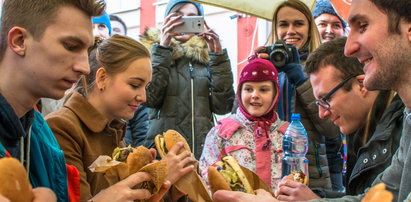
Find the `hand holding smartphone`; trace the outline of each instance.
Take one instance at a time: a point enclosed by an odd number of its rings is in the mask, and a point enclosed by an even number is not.
[[[183,16],[176,22],[182,22],[184,23],[180,25],[173,28],[172,32],[179,33],[200,33],[204,31],[204,17],[202,16]]]

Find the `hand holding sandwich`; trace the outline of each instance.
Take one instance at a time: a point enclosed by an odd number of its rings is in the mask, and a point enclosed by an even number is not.
[[[43,187],[33,188],[31,186],[27,172],[21,163],[17,159],[13,158],[0,158],[0,170],[2,171],[2,175],[0,175],[0,181],[2,186],[0,186],[0,201],[10,201],[29,202],[52,201],[57,201],[56,195],[54,193],[51,189]]]
[[[166,180],[168,173],[167,163],[165,162],[153,161],[155,152],[146,148],[143,145],[136,148],[128,147],[114,149],[112,158],[105,156],[100,156],[89,168],[94,172],[102,172],[112,185],[99,193],[91,200],[96,201],[129,201],[140,200],[159,201],[169,189],[171,185],[170,181]]]
[[[9,202],[11,201],[7,198],[1,195],[0,196],[0,202]]]
[[[132,188],[144,182],[151,180],[151,175],[145,172],[138,172],[131,175],[125,179],[117,183],[102,191],[94,197],[92,199],[93,202],[106,201],[110,201],[114,202],[121,201],[147,200],[155,202],[156,201],[160,201],[168,190],[172,184],[168,181],[165,181],[160,189],[157,193],[152,195],[147,189],[134,189]]]
[[[235,202],[243,202],[258,201],[271,202],[275,202],[279,201],[277,200],[268,192],[263,189],[258,189],[254,191],[256,195],[244,193],[245,192],[234,191],[220,190],[216,191],[213,195],[213,200],[216,202],[228,202],[226,201]]]
[[[285,201],[306,201],[314,199],[322,199],[318,196],[313,192],[311,190],[308,186],[302,183],[292,180],[290,177],[286,176],[280,182],[278,186],[278,188],[275,194],[278,200]]]
[[[37,187],[39,188],[35,188],[32,190],[33,196],[33,202],[40,202],[49,201],[47,202],[57,201],[57,198],[55,194],[51,189],[44,187]]]
[[[182,142],[177,142],[164,157],[161,161],[166,161],[168,166],[168,171],[169,169],[167,180],[168,180],[173,184],[179,180],[182,177],[191,171],[195,168],[193,164],[196,161],[192,157],[191,153],[189,151],[185,150],[183,152],[179,153],[180,150],[183,149],[184,143]]]
[[[170,175],[166,178],[172,181],[175,189],[171,192],[172,199],[177,199],[184,194],[192,201],[211,201],[211,197],[207,190],[203,181],[194,168],[197,166],[194,156],[191,152],[190,148],[185,138],[177,131],[173,130],[169,130],[161,134],[157,135],[155,138],[155,144],[158,152],[162,159],[166,161],[169,166],[170,172],[169,170]]]

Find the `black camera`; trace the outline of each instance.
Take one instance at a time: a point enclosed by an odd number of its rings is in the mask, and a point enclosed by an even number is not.
[[[281,69],[283,67],[287,64],[293,61],[293,57],[298,57],[293,55],[292,46],[292,45],[287,44],[283,41],[282,40],[278,40],[271,46],[267,46],[261,51],[258,53],[266,53],[269,55],[269,59],[272,63],[277,69]]]

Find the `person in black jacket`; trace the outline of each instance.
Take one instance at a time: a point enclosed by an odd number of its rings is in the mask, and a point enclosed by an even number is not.
[[[182,24],[177,20],[183,16],[204,16],[204,11],[202,5],[194,2],[183,0],[171,0],[167,5],[164,22],[161,30],[148,29],[140,36],[140,40],[151,49],[153,70],[153,79],[147,90],[147,100],[144,105],[149,108],[149,128],[144,144],[148,148],[154,147],[154,139],[157,134],[161,134],[171,128],[182,134],[187,141],[195,157],[199,159],[201,155],[206,135],[214,125],[214,114],[223,115],[230,112],[234,99],[233,76],[227,50],[222,48],[218,34],[211,29],[207,28],[204,32],[197,35],[193,33],[174,33],[173,28]]]
[[[364,76],[363,65],[356,58],[344,56],[345,36],[323,44],[308,57],[305,70],[309,76],[317,102],[320,117],[329,119],[339,126],[342,133],[347,135],[347,145],[348,155],[346,179],[346,192],[324,191],[316,194],[321,197],[334,198],[346,195],[355,195],[363,193],[371,186],[375,178],[389,166],[392,158],[399,145],[401,135],[404,105],[398,95],[391,91],[368,91],[363,84]],[[279,184],[281,195],[277,198],[281,200],[308,200],[318,198],[304,184],[284,180]]]

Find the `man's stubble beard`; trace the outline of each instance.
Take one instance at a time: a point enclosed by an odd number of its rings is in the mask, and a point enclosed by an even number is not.
[[[400,39],[399,35],[391,35],[391,37],[384,42],[380,42],[377,46],[377,51],[375,51],[373,55],[374,59],[378,66],[378,70],[365,81],[365,85],[368,90],[398,90],[402,84],[408,81],[410,75],[407,71],[411,66],[411,52],[410,47],[405,44],[399,43]]]

